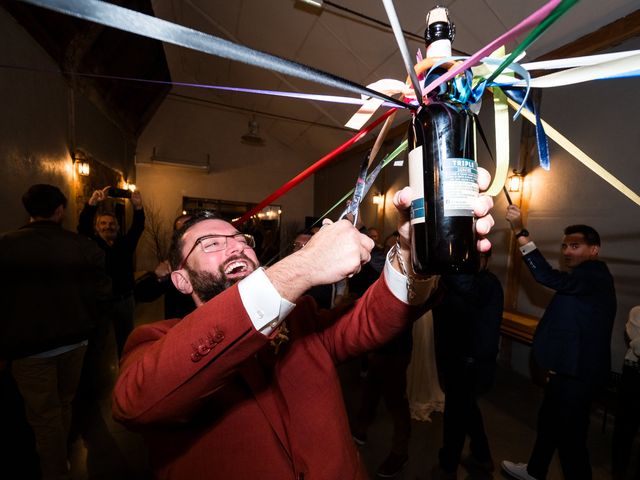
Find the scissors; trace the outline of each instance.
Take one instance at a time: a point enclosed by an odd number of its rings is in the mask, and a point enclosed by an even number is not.
[[[378,163],[374,170],[367,176],[371,151],[371,149],[367,154],[361,165],[359,174],[357,178],[352,197],[347,203],[347,206],[338,219],[338,220],[347,219],[351,221],[355,227],[358,221],[359,211],[359,207],[363,199],[367,194],[378,175],[382,167],[382,162]]]

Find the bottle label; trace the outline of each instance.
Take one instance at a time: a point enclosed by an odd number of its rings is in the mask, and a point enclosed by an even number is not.
[[[409,185],[413,191],[414,197],[412,200],[410,212],[410,221],[412,225],[425,222],[425,214],[423,166],[422,146],[419,146],[409,152],[408,158],[409,174]]]
[[[447,158],[442,161],[441,167],[444,207],[444,216],[473,216],[473,201],[477,197],[479,192],[477,182],[478,167],[476,161],[472,159],[460,158]]]

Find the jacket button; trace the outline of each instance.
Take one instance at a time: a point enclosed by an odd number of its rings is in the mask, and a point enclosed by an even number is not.
[[[202,357],[201,356],[198,352],[193,352],[191,355],[191,359],[194,363],[199,361]]]
[[[198,344],[197,351],[198,353],[203,356],[207,354],[211,351],[211,348],[210,348],[204,344],[200,344],[199,346]]]
[[[222,341],[225,337],[223,332],[219,330],[217,330],[213,338],[216,343],[218,343]]]

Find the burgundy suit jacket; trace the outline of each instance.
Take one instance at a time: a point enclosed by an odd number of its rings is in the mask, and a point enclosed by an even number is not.
[[[395,299],[382,277],[353,306],[344,309],[318,310],[311,297],[302,297],[287,318],[290,340],[275,354],[269,338],[255,330],[241,301],[237,286],[228,289],[182,320],[167,320],[139,327],[131,335],[125,348],[120,375],[114,390],[113,412],[116,419],[144,433],[149,448],[151,464],[157,478],[183,480],[208,479],[242,479],[251,480],[320,479],[333,480],[362,479],[367,477],[351,436],[335,364],[381,345],[399,333],[424,311],[426,307],[411,307]]]

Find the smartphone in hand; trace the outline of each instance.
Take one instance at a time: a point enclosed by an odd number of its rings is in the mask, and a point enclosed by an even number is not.
[[[107,195],[110,197],[115,198],[126,198],[130,199],[132,194],[131,190],[117,188],[115,187],[111,187],[108,191]]]

